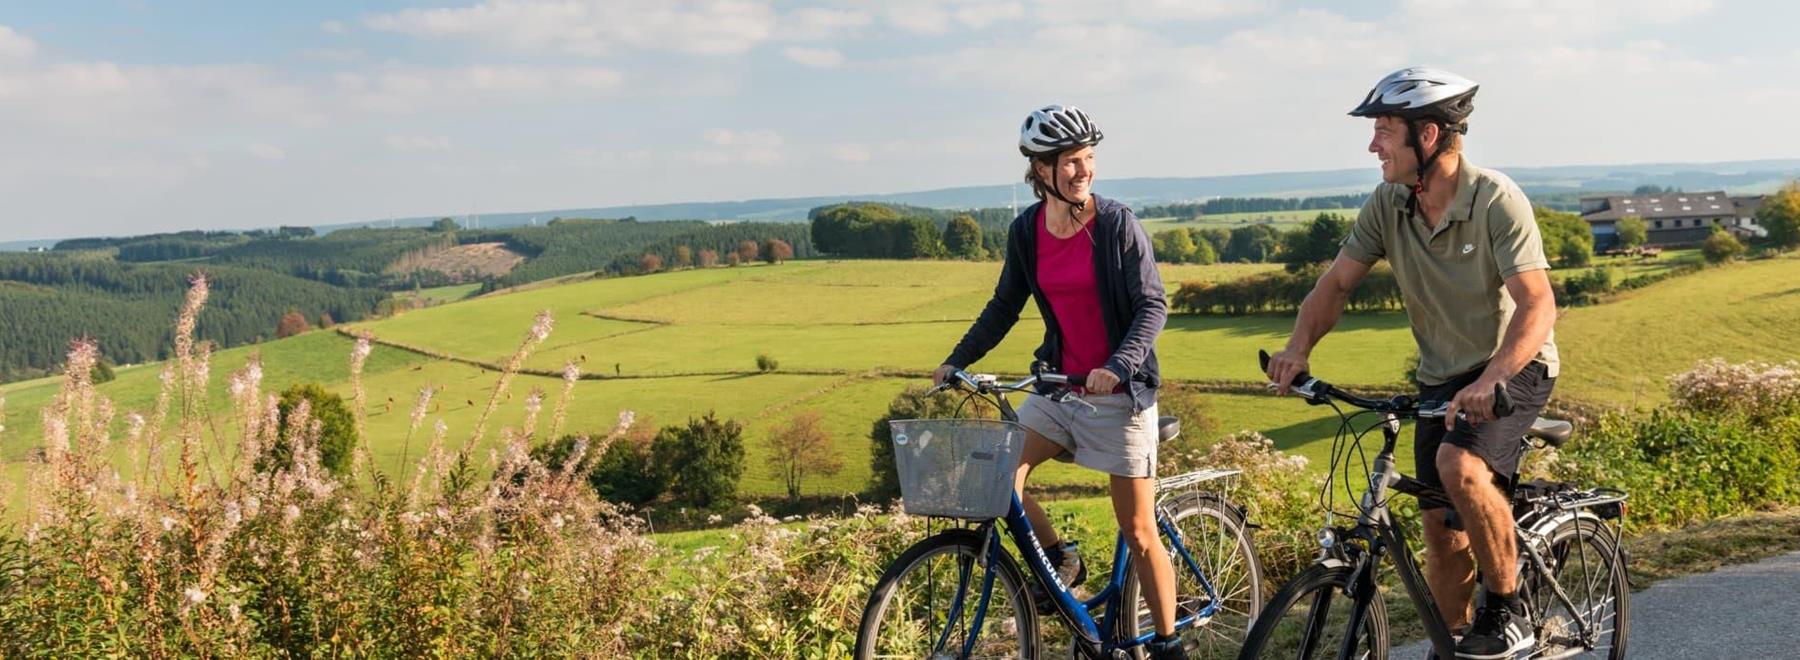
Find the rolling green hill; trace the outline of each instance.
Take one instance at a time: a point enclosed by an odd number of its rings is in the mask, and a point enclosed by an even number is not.
[[[365,380],[371,404],[369,446],[378,466],[395,466],[406,441],[407,414],[420,387],[439,388],[429,415],[466,434],[497,378],[491,368],[514,350],[539,309],[553,310],[556,329],[526,366],[546,374],[521,376],[495,424],[519,424],[525,394],[538,387],[554,395],[562,383],[552,375],[569,359],[597,378],[579,381],[568,428],[596,432],[610,428],[620,410],[633,410],[660,426],[711,410],[746,423],[750,451],[744,484],[751,495],[775,495],[782,487],[766,465],[767,428],[800,410],[819,410],[847,467],[840,474],[807,484],[806,492],[857,492],[867,480],[868,428],[893,396],[941,360],[985,301],[1000,264],[956,262],[802,261],[779,265],[691,270],[639,277],[592,280],[478,297],[350,326],[371,333],[379,343]],[[1603,305],[1566,310],[1557,328],[1565,364],[1559,396],[1615,405],[1652,405],[1664,399],[1664,378],[1708,357],[1778,360],[1800,356],[1789,337],[1800,316],[1800,259],[1786,258],[1733,265],[1659,283]],[[1281,346],[1293,322],[1288,316],[1173,316],[1158,345],[1166,377],[1179,381],[1256,382],[1255,350]],[[1349,315],[1314,354],[1315,371],[1336,383],[1395,383],[1413,346],[1402,314]],[[255,350],[265,357],[267,390],[309,380],[346,394],[348,338],[318,330],[300,337],[219,352],[212,373],[227,374]],[[1332,428],[1328,411],[1247,394],[1209,394],[1204,397],[1221,430],[1254,429],[1270,435],[1284,448],[1321,460]],[[39,442],[36,411],[55,390],[53,378],[5,385],[5,430],[0,433],[0,478],[17,485]],[[1006,374],[1022,372],[1043,326],[1030,304],[1010,338],[976,368]],[[143,409],[154,403],[156,365],[121,369],[118,380],[101,387],[124,410]],[[1164,266],[1165,281],[1236,277],[1271,265]],[[1051,482],[1092,481],[1092,477],[1058,465],[1044,475]],[[777,373],[755,373],[759,353],[779,360]],[[214,410],[223,410],[222,378],[215,375]],[[406,451],[417,457],[427,439],[415,436]]]

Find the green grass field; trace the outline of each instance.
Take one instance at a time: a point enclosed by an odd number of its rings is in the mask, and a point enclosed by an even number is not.
[[[581,358],[586,373],[651,377],[581,381],[567,422],[570,430],[601,433],[627,408],[661,426],[711,411],[745,424],[750,453],[743,485],[751,495],[777,495],[782,489],[766,462],[768,427],[806,409],[821,412],[845,466],[842,472],[805,484],[806,493],[854,493],[868,480],[869,425],[901,389],[917,381],[881,375],[880,371],[922,373],[939,363],[986,301],[1000,264],[955,262],[808,261],[780,265],[694,270],[631,278],[575,280],[568,284],[490,295],[356,325],[379,338],[475,361],[500,362],[515,349],[541,308],[556,314],[556,329],[528,365],[549,370]],[[1800,313],[1800,258],[1741,263],[1660,283],[1603,305],[1566,310],[1557,327],[1565,365],[1557,393],[1593,403],[1646,406],[1665,400],[1666,377],[1704,358],[1784,360],[1796,357],[1790,331]],[[378,346],[366,374],[371,454],[381,467],[397,466],[402,452],[417,457],[428,438],[406,438],[407,415],[421,386],[440,388],[430,415],[449,424],[453,441],[464,439],[497,379],[491,370]],[[1281,347],[1292,327],[1290,316],[1175,316],[1157,345],[1166,378],[1178,381],[1256,381],[1255,351]],[[1347,315],[1312,357],[1319,376],[1344,384],[1397,383],[1413,343],[1402,313]],[[256,350],[264,356],[266,391],[313,380],[346,395],[350,340],[330,332],[315,332],[215,356],[212,406],[224,414],[224,377]],[[1323,466],[1334,424],[1327,410],[1261,396],[1209,393],[1207,400],[1220,432],[1255,429]],[[16,505],[23,499],[23,478],[40,442],[37,410],[49,400],[58,381],[42,379],[5,385],[5,430],[0,433],[0,481],[15,486],[5,501]],[[1018,326],[976,369],[1016,375],[1024,370],[1043,326],[1029,303]],[[159,364],[120,368],[119,379],[100,388],[124,411],[148,409],[154,402]],[[521,376],[494,425],[519,425],[524,397],[534,387],[555,394],[562,384],[555,378]],[[1164,266],[1165,281],[1229,278],[1272,268],[1266,265]],[[1092,474],[1054,465],[1041,473],[1041,483],[1100,483]],[[757,354],[768,354],[780,362],[778,373],[754,374]]]
[[[410,301],[418,300],[431,304],[439,304],[458,301],[471,297],[479,291],[482,285],[478,283],[471,283],[421,289],[416,292],[411,290],[394,292],[393,298]]]
[[[1353,220],[1360,210],[1352,208],[1304,210],[1211,214],[1189,219],[1181,219],[1170,217],[1148,218],[1142,220],[1148,230],[1153,233],[1179,228],[1218,228],[1229,229],[1256,224],[1266,224],[1282,230],[1292,229],[1309,222],[1321,213],[1333,213]]]
[[[1667,376],[1692,368],[1698,360],[1717,356],[1732,361],[1756,360],[1782,361],[1800,358],[1800,346],[1795,345],[1796,327],[1800,327],[1800,258],[1786,257],[1731,265],[1675,279],[1622,295],[1617,302],[1567,310],[1558,323],[1557,336],[1563,357],[1563,372],[1557,388],[1588,401],[1627,407],[1651,407],[1667,400]]]
[[[1652,275],[1668,271],[1681,266],[1699,264],[1704,260],[1698,249],[1666,250],[1656,257],[1644,258],[1621,256],[1596,256],[1590,266],[1585,268],[1559,268],[1551,271],[1552,279],[1561,280],[1583,274],[1594,268],[1612,268],[1619,280],[1645,275]]]

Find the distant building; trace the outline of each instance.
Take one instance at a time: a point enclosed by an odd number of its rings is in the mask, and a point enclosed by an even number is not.
[[[27,248],[27,252],[48,252],[50,248],[43,246],[31,246]]]
[[[1763,196],[1732,197],[1721,191],[1706,191],[1622,196],[1588,197],[1581,199],[1581,216],[1590,225],[1596,250],[1604,250],[1617,245],[1617,222],[1624,217],[1635,216],[1643,218],[1648,226],[1647,244],[1662,246],[1698,245],[1710,234],[1714,226],[1723,227],[1741,239],[1764,235],[1766,231],[1754,223],[1755,212],[1762,202]]]

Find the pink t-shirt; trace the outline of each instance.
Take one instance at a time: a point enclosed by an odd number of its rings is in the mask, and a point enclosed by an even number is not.
[[[1069,238],[1057,238],[1048,229],[1045,211],[1041,207],[1035,223],[1037,230],[1037,280],[1055,317],[1060,336],[1061,372],[1070,375],[1085,375],[1094,369],[1103,367],[1111,355],[1108,338],[1101,311],[1093,257],[1094,248],[1091,228],[1081,230]]]

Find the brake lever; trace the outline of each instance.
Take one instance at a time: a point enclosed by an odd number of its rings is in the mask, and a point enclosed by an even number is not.
[[[1066,389],[1051,396],[1050,399],[1057,403],[1064,403],[1072,400],[1088,408],[1090,414],[1098,414],[1098,407],[1078,395],[1072,390]]]

